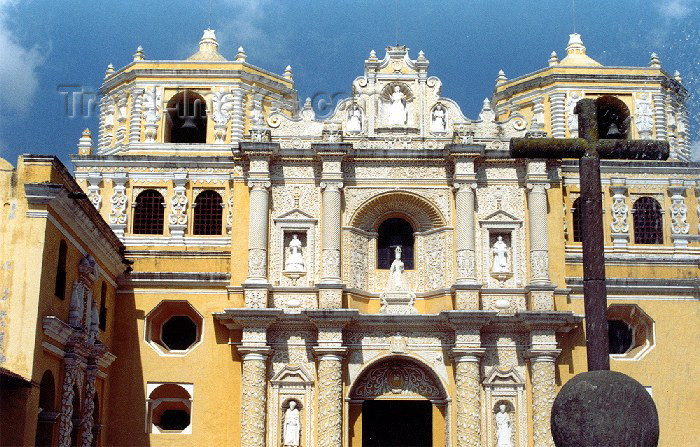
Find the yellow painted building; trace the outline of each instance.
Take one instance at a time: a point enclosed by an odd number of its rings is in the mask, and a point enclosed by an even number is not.
[[[219,50],[214,31],[205,30],[198,52],[185,61],[149,61],[140,47],[132,63],[120,69],[108,68],[101,91],[100,126],[96,147],[88,130],[79,141],[73,178],[52,156],[25,156],[1,167],[3,296],[2,381],[2,423],[2,445],[230,445],[250,447],[404,445],[408,440],[434,446],[552,446],[548,415],[558,388],[586,368],[578,169],[576,160],[512,159],[507,151],[511,137],[577,137],[576,101],[595,98],[602,138],[669,140],[672,152],[668,161],[603,161],[602,168],[612,368],[630,375],[647,387],[660,411],[661,445],[691,446],[700,435],[695,419],[699,388],[690,378],[700,370],[693,344],[697,342],[700,166],[689,161],[687,94],[680,77],[667,74],[654,54],[648,67],[605,67],[589,57],[579,35],[572,35],[562,61],[553,53],[546,68],[510,80],[501,72],[477,119],[466,118],[456,102],[441,95],[441,80],[428,74],[429,62],[421,51],[414,60],[405,46],[390,46],[381,60],[373,50],[353,84],[353,96],[339,102],[329,116],[316,116],[309,99],[300,107],[290,66],[280,76],[249,64],[242,47],[230,61]]]

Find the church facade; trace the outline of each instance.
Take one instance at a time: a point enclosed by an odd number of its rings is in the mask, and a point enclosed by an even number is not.
[[[75,214],[68,223],[55,199],[37,199],[37,183],[55,180],[62,164],[27,156],[4,176],[20,180],[12,198],[23,209],[5,230],[52,215],[46,227],[62,221],[63,232],[36,243],[48,270],[60,260],[59,239],[77,246],[75,279],[66,285],[78,298],[56,304],[53,291],[37,294],[40,311],[32,316],[36,329],[30,357],[15,363],[22,347],[8,331],[4,370],[19,390],[23,380],[31,385],[10,411],[24,415],[23,439],[43,445],[238,445],[246,447],[407,445],[508,447],[553,446],[549,425],[551,406],[560,386],[586,368],[578,166],[575,160],[513,159],[508,153],[510,138],[578,137],[576,102],[584,97],[597,100],[601,138],[667,139],[672,147],[669,161],[604,161],[601,168],[612,368],[632,376],[649,389],[660,413],[661,445],[684,445],[700,436],[695,419],[700,405],[690,397],[700,392],[690,377],[700,372],[692,343],[698,340],[700,167],[690,161],[686,92],[679,74],[669,75],[654,54],[647,67],[605,67],[588,56],[579,35],[573,34],[561,61],[554,52],[543,69],[510,80],[501,72],[477,119],[467,119],[456,102],[441,95],[441,80],[429,74],[429,61],[421,51],[414,60],[404,46],[389,46],[382,57],[371,51],[352,87],[352,96],[339,102],[329,117],[317,117],[309,100],[299,105],[290,66],[280,76],[247,63],[242,47],[231,61],[220,53],[214,32],[206,29],[198,51],[185,61],[148,60],[139,47],[132,63],[118,70],[109,67],[101,90],[100,125],[96,146],[86,130],[73,157],[75,181],[64,175],[58,189],[93,211]],[[73,228],[99,228],[102,250],[76,237]],[[19,326],[29,312],[17,312],[13,294],[6,305],[9,321]],[[14,244],[3,256],[19,260],[21,248]],[[97,282],[102,277],[108,288],[98,300]],[[41,380],[50,371],[53,390]],[[47,209],[44,214],[30,211],[39,204]],[[26,180],[27,171],[46,179]]]

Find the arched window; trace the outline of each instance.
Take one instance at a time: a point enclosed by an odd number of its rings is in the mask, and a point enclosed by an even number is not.
[[[189,90],[186,90],[173,96],[167,104],[168,116],[165,134],[165,141],[173,143],[206,143],[207,121],[207,113],[206,102],[202,96]]]
[[[596,100],[597,117],[599,138],[604,139],[627,139],[630,119],[630,114],[629,110],[622,100],[612,96],[602,96]]]
[[[414,260],[413,256],[414,248],[414,231],[411,225],[406,220],[399,218],[390,218],[382,222],[378,229],[377,252],[377,269],[389,269],[395,257],[395,250],[397,246],[401,246],[402,260],[406,270],[414,269]]]
[[[106,308],[107,292],[107,286],[105,282],[102,282],[101,289],[100,297],[99,320],[99,324],[98,326],[101,331],[105,331],[106,329],[107,307]]]
[[[194,203],[194,212],[193,233],[196,235],[221,235],[222,231],[222,218],[223,214],[222,199],[220,195],[215,191],[211,190],[206,190],[198,195]]]
[[[634,203],[633,210],[634,242],[638,244],[663,244],[663,227],[661,207],[657,201],[650,197],[641,197]]]
[[[66,280],[66,275],[67,245],[65,241],[61,239],[59,246],[58,255],[58,259],[56,271],[55,290],[55,294],[58,298],[63,299],[65,298]]]
[[[54,426],[57,419],[57,414],[55,411],[55,382],[52,372],[47,370],[43,375],[40,383],[39,406],[38,422],[35,440],[35,446],[40,447],[51,446],[53,442]]]
[[[137,197],[135,202],[133,230],[133,234],[163,234],[164,222],[164,200],[161,194],[154,190],[147,190],[140,193]]]
[[[573,219],[573,242],[582,242],[582,235],[581,222],[582,210],[581,208],[582,202],[580,197],[573,202],[571,211]]]

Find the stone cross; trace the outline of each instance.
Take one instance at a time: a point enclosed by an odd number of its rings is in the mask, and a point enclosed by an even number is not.
[[[669,155],[669,143],[665,141],[647,140],[599,139],[596,101],[587,98],[579,101],[574,112],[579,116],[579,134],[582,138],[568,139],[526,138],[512,138],[510,145],[510,155],[515,158],[538,158],[543,159],[566,158],[579,158],[580,196],[582,203],[581,223],[583,247],[584,297],[586,328],[587,362],[589,371],[602,370],[610,370],[609,355],[604,253],[604,238],[602,216],[602,193],[600,177],[600,159],[653,160],[666,160]]]

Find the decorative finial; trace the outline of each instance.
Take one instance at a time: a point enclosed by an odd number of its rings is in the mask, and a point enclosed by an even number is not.
[[[424,52],[421,49],[418,54],[418,56],[417,60],[422,61],[426,60]]]
[[[136,61],[141,61],[145,59],[145,57],[143,49],[140,45],[137,49],[133,56],[133,60]]]
[[[112,63],[109,63],[105,73],[105,79],[109,78],[114,72],[114,67]]]
[[[303,110],[312,110],[312,101],[310,97],[307,97],[304,103]]]
[[[487,98],[486,98],[483,100],[482,111],[490,111],[491,109],[491,104],[489,99]]]
[[[289,79],[287,80],[293,81],[293,77],[292,68],[290,65],[287,65],[283,74],[284,78]]]
[[[93,150],[93,142],[91,137],[91,133],[88,127],[82,133],[82,135],[79,141],[77,146],[79,155],[91,155]]]
[[[507,78],[503,70],[499,70],[496,84],[499,85],[504,83],[507,82]]]
[[[679,82],[682,83],[683,80],[679,71],[677,69],[674,73],[674,79]]]
[[[556,51],[552,51],[552,52],[549,59],[549,66],[555,66],[559,64],[559,59],[557,55]]]
[[[654,51],[650,56],[649,67],[654,68],[661,68],[661,63],[660,59]]]
[[[373,50],[370,51],[369,60],[374,61],[377,59],[375,50],[371,49]]]
[[[243,47],[241,45],[238,49],[238,51],[236,57],[236,61],[239,62],[245,62],[247,57],[246,53]]]
[[[567,54],[581,54],[586,55],[586,48],[583,44],[581,37],[581,35],[577,33],[572,33],[574,34],[570,34],[570,38],[568,44],[566,48]]]

